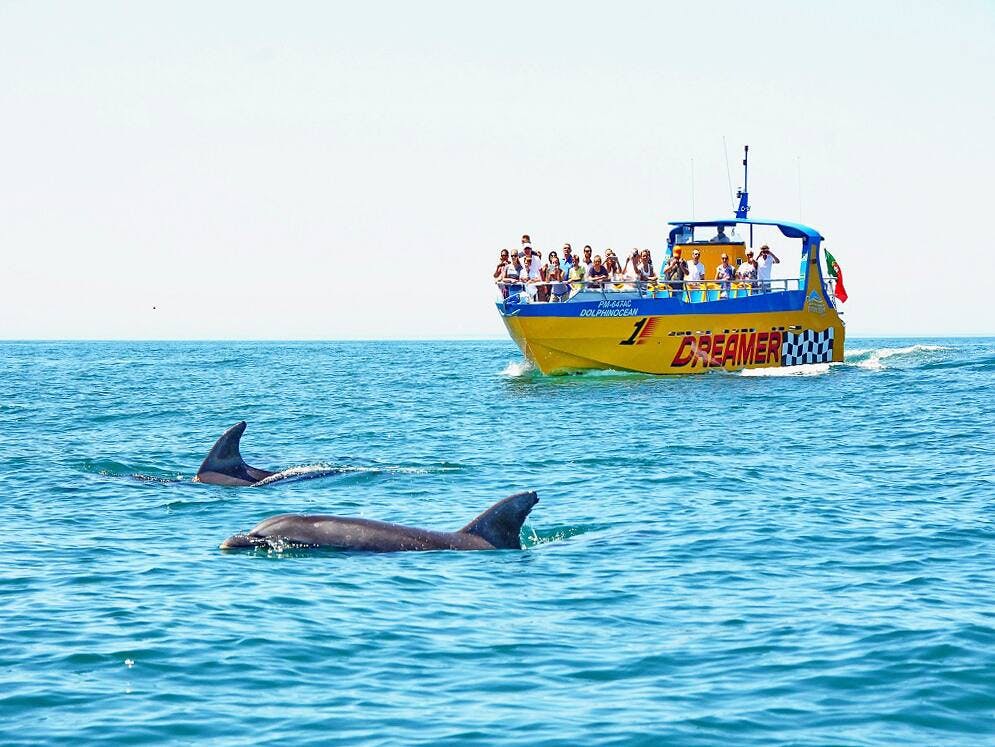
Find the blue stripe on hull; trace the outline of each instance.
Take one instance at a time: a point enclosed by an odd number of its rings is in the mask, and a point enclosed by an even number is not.
[[[613,298],[612,294],[589,301],[571,301],[560,303],[528,303],[524,304],[497,302],[497,308],[502,314],[526,317],[569,317],[652,316],[709,314],[721,315],[789,311],[800,311],[805,303],[805,291],[787,291],[711,301],[691,303],[679,298]]]

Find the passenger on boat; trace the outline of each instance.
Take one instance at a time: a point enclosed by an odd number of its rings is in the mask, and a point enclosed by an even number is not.
[[[637,266],[637,273],[641,281],[651,281],[656,279],[656,275],[654,269],[650,252],[649,250],[645,249],[640,252],[639,259],[639,263]]]
[[[630,265],[634,270],[636,262],[638,264],[639,256],[639,252],[638,248],[634,248],[627,257],[623,269],[626,273],[630,271]]]
[[[494,272],[493,277],[497,282],[502,283],[500,286],[503,298],[508,298],[508,291],[507,286],[503,285],[503,280],[506,273],[506,268],[510,265],[509,252],[507,249],[501,249],[499,257],[499,261]]]
[[[526,244],[518,255],[528,270],[538,275],[541,267],[541,253],[533,249],[530,244]]]
[[[569,286],[563,281],[565,277],[558,257],[555,252],[550,252],[548,265],[546,267],[546,280],[549,284],[549,300],[552,302],[561,302],[566,301],[569,294]]]
[[[509,263],[505,266],[502,284],[505,290],[504,297],[517,301],[524,287],[520,279],[524,269],[520,259],[517,255],[513,255]]]
[[[609,279],[609,271],[602,265],[602,261],[600,255],[596,255],[593,257],[591,269],[587,272],[586,277],[590,286],[598,288],[602,287],[603,281]]]
[[[717,226],[717,235],[711,239],[711,243],[732,243],[732,239],[731,239],[725,234],[725,230],[724,226]]]
[[[728,294],[731,281],[734,275],[734,269],[729,263],[727,254],[723,253],[721,256],[721,262],[718,266],[716,272],[715,280],[720,282],[720,289],[719,298],[728,298]]]
[[[525,233],[522,237],[521,242],[523,248],[527,245],[531,245],[531,240],[529,235]]]
[[[751,293],[756,283],[757,277],[757,264],[754,258],[754,254],[752,250],[746,251],[746,259],[737,269],[737,275],[740,281],[747,286]]]
[[[583,249],[583,256],[582,263],[584,266],[586,273],[589,273],[592,266],[592,249],[590,245],[586,245]]]
[[[780,262],[779,258],[771,251],[768,245],[764,244],[760,250],[760,254],[757,261],[757,274],[761,293],[769,293],[771,286],[772,265]]]
[[[641,277],[640,268],[640,262],[638,250],[634,250],[633,254],[627,259],[625,270],[623,274],[623,279],[627,283],[620,288],[627,291],[632,291],[637,289],[637,283],[645,278]]]
[[[688,265],[688,275],[687,280],[690,282],[699,282],[705,280],[705,266],[700,260],[700,251],[696,249],[692,253],[692,258]]]
[[[568,278],[571,282],[571,288],[574,293],[579,292],[583,287],[583,283],[586,273],[586,269],[584,263],[578,260],[568,269]]]
[[[676,296],[682,292],[684,280],[688,273],[688,269],[686,261],[681,258],[682,251],[679,247],[673,249],[673,254],[670,260],[664,269],[663,273],[664,277],[669,283],[672,296]]]
[[[539,302],[549,302],[550,288],[547,282],[548,265],[540,262],[540,281],[536,286],[536,295],[535,300]],[[558,259],[555,251],[551,251],[548,256],[550,261],[555,257]]]
[[[613,254],[606,256],[604,263],[604,269],[608,272],[609,278],[612,282],[619,284],[626,278],[616,256]],[[623,285],[616,285],[616,289],[622,289]]]
[[[561,263],[565,271],[568,271],[577,259],[572,254],[572,249],[570,243],[565,243],[562,252],[563,255]]]
[[[542,280],[541,261],[539,254],[533,250],[530,245],[525,245],[524,250],[524,256],[522,260],[522,268],[527,282],[526,289],[531,300],[537,300],[538,284]]]

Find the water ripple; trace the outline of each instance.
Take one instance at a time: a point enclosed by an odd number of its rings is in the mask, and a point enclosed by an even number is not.
[[[668,378],[613,372],[546,378],[527,366],[509,343],[4,343],[0,365],[0,519],[8,530],[0,552],[0,737],[10,744],[64,741],[435,744],[978,744],[995,742],[995,568],[990,561],[995,537],[995,402],[990,395],[995,346],[992,340],[866,341],[852,342],[843,363],[787,376],[763,374]],[[327,512],[453,530],[508,493],[538,489],[542,498],[522,532],[524,552],[371,554],[291,550],[222,554],[218,542],[276,512]],[[201,485],[189,481],[217,434],[242,418],[252,426],[242,446],[249,462],[297,476],[250,490]]]

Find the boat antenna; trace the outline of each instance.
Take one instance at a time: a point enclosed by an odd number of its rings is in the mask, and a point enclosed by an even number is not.
[[[725,136],[723,136],[723,145],[725,157],[725,161],[727,169],[727,178],[729,193],[730,202],[732,202],[732,196],[733,192],[732,188],[731,175],[729,163],[728,153]]]
[[[736,195],[739,199],[739,203],[736,212],[735,217],[740,220],[744,220],[748,218],[748,213],[750,209],[749,203],[748,182],[748,157],[749,145],[744,145],[744,157],[742,162],[744,169],[744,176],[743,189],[738,191]],[[752,247],[753,241],[753,225],[750,223],[750,244]]]

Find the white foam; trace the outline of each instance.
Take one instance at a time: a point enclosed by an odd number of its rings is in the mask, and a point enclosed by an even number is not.
[[[528,361],[520,361],[518,362],[509,362],[506,367],[502,370],[501,375],[510,378],[516,378],[529,375],[534,371],[534,365]]]
[[[897,356],[903,356],[949,350],[953,348],[938,345],[924,344],[915,344],[910,346],[892,348],[886,347],[871,349],[863,349],[851,350],[847,355],[847,364],[857,366],[869,370],[879,371],[884,368],[883,360]],[[864,360],[852,360],[865,355],[869,356]]]
[[[289,468],[263,479],[253,485],[255,487],[263,486],[276,482],[290,481],[348,473],[393,474],[426,474],[442,472],[457,471],[458,467],[439,466],[430,468],[391,466],[376,467],[372,466],[336,466],[325,464],[316,464]]]
[[[831,363],[816,363],[814,364],[806,364],[773,368],[743,369],[740,373],[741,376],[753,377],[775,377],[798,376],[816,376],[825,374],[829,372]]]

